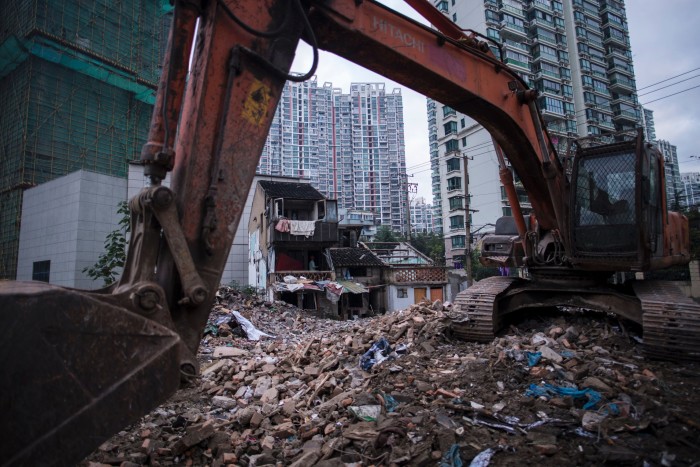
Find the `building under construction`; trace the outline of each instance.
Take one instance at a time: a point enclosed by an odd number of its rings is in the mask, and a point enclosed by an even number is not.
[[[170,3],[166,0],[4,0],[0,5],[0,279],[14,279],[16,271],[22,199],[26,189],[80,169],[126,178],[128,161],[138,158],[147,133],[170,22]]]

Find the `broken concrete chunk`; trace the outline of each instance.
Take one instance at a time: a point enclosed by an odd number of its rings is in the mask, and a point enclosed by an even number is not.
[[[207,420],[206,422],[197,425],[193,425],[188,428],[186,434],[173,446],[173,453],[178,456],[188,448],[191,447],[212,436],[215,431],[213,420]]]
[[[214,348],[213,356],[214,358],[235,357],[246,356],[250,353],[245,350],[239,348],[226,346],[218,346]]]
[[[212,404],[214,407],[218,407],[226,410],[231,409],[237,406],[236,399],[231,398],[223,396],[214,396],[212,399]]]
[[[546,346],[542,346],[537,350],[542,353],[542,358],[557,363],[563,362],[563,357],[555,351],[550,348],[551,347]]]

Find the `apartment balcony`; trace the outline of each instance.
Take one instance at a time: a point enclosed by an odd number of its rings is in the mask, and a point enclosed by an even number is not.
[[[614,111],[613,119],[615,123],[622,122],[628,122],[635,123],[639,121],[639,120],[635,112],[627,111]]]
[[[527,39],[528,37],[526,29],[524,26],[521,26],[510,23],[503,22],[501,26],[500,32],[502,37],[509,36],[513,37],[517,39]]]
[[[510,5],[504,4],[501,8],[502,11],[505,11],[512,14],[517,16],[524,20],[525,17],[525,13],[523,9],[521,8],[517,8]]]
[[[541,109],[541,113],[543,118],[546,122],[559,121],[565,118],[565,114],[561,113],[560,111],[556,111],[545,109]]]
[[[502,44],[504,48],[509,49],[513,49],[520,52],[530,53],[530,48],[526,42],[517,42],[510,40],[505,40]]]
[[[616,94],[612,96],[611,104],[627,103],[635,106],[639,104],[638,100],[634,94]]]
[[[389,282],[397,285],[410,284],[443,284],[447,282],[447,275],[445,267],[426,266],[391,266],[389,273]]]
[[[631,64],[611,63],[610,62],[608,70],[610,72],[618,72],[623,73],[630,76],[630,77],[634,76],[634,70]]]
[[[636,92],[636,83],[632,80],[618,75],[610,78],[609,90],[614,91],[619,91],[623,92],[632,93]]]
[[[553,31],[555,30],[555,26],[554,22],[545,20],[540,18],[535,18],[530,21],[530,26],[542,26]]]
[[[321,220],[315,221],[314,234],[309,236],[301,235],[294,235],[289,232],[280,232],[270,225],[270,239],[271,243],[323,243],[330,244],[338,242],[338,227],[337,222],[326,222]]]
[[[520,61],[510,58],[506,58],[504,63],[505,63],[511,67],[521,71],[525,71],[530,72],[531,70],[529,63]]]
[[[608,0],[601,0],[601,8],[600,12],[603,14],[606,13],[613,13],[621,16],[626,18],[626,13],[625,9],[621,7],[618,3]]]
[[[617,123],[621,123],[628,122],[635,123],[640,120],[638,113],[636,111],[628,109],[621,109],[619,105],[617,106],[613,106],[613,120]]]
[[[609,28],[604,31],[604,35],[603,44],[607,46],[614,45],[621,47],[629,48],[630,44],[629,39],[625,37],[621,37],[614,35],[610,34]]]
[[[552,39],[543,35],[534,35],[530,38],[534,46],[535,44],[540,43],[540,42],[553,47],[557,47],[559,45],[555,39]]]
[[[536,8],[540,10],[545,11],[548,13],[554,13],[554,12],[549,1],[537,0],[530,2],[525,7],[528,12],[533,10]]]
[[[541,70],[534,74],[534,80],[537,80],[541,78],[546,77],[546,78],[558,81],[561,79],[561,75],[557,73],[549,71],[550,70]]]
[[[606,58],[617,57],[626,60],[632,60],[631,53],[629,50],[622,50],[617,48],[609,47],[606,50]]]

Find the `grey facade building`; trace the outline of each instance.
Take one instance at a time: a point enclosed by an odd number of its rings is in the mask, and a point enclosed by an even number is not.
[[[411,201],[411,231],[414,233],[433,233],[433,206],[427,203],[424,197],[419,197]]]
[[[286,82],[262,155],[258,170],[262,174],[304,177],[311,179],[311,184],[327,197],[338,200],[339,208],[376,212],[381,223],[399,232],[406,232],[408,206],[402,97],[399,88],[387,93],[384,83],[353,83],[348,94],[328,83],[321,85],[315,79],[300,83]]]
[[[650,141],[655,141],[656,137],[654,121],[653,110],[642,107],[642,125],[644,132],[645,140]]]
[[[17,280],[39,280],[62,286],[90,289],[102,287],[103,283],[94,281],[81,271],[86,267],[93,266],[104,249],[105,237],[116,228],[120,217],[117,212],[118,203],[125,200],[127,195],[127,179],[80,170],[24,191],[17,268]]]
[[[700,205],[700,172],[680,173],[681,183],[681,194],[680,199],[682,207],[690,209],[697,209]]]
[[[677,210],[681,205],[681,194],[683,190],[678,160],[677,147],[669,142],[664,140],[658,140],[655,142],[664,157],[665,174],[667,201],[667,208]]]
[[[570,138],[636,129],[641,123],[641,111],[638,103],[624,1],[611,0],[435,0],[434,4],[461,27],[472,29],[499,43],[502,47],[504,60],[530,87],[539,90],[538,104],[553,142],[561,155],[565,152]],[[471,119],[433,101],[428,100],[428,112],[435,223],[445,236],[447,264],[460,264],[471,247],[468,232],[493,223],[502,215],[510,215],[510,209],[500,184],[495,153],[488,133]],[[524,212],[529,207],[523,190]],[[500,51],[492,47],[497,57]]]

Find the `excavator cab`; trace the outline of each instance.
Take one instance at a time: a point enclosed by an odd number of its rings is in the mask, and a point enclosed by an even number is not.
[[[645,144],[640,133],[630,139],[623,134],[621,140],[603,145],[580,144],[575,154],[571,182],[570,240],[572,261],[581,266],[590,266],[590,269],[624,271],[647,270],[654,259],[660,259],[673,254],[665,240],[663,225],[668,216],[662,182],[663,172],[663,157],[656,147],[650,144]]]

